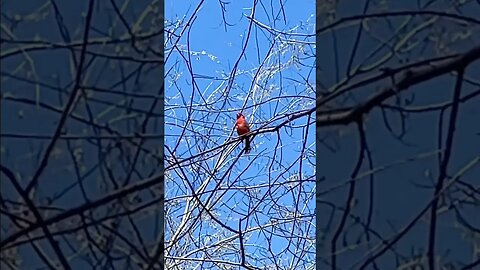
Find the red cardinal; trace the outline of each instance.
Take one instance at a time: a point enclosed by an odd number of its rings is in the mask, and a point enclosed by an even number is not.
[[[246,134],[250,132],[250,129],[248,124],[243,114],[241,113],[237,113],[237,117],[236,126],[235,124],[237,131],[238,135],[243,137],[242,140],[242,142],[245,138],[245,153],[247,154],[249,153],[251,149],[250,144],[250,137],[247,135]]]

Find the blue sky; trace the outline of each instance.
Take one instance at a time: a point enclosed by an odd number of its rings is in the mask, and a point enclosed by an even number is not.
[[[224,19],[229,26],[225,27],[219,2],[205,1],[198,10],[191,24],[174,47],[175,39],[168,41],[172,27],[179,19],[183,20],[182,26],[174,33],[178,35],[197,8],[198,2],[166,2],[165,14],[167,22],[166,67],[166,145],[174,149],[182,133],[182,128],[186,125],[187,129],[176,151],[177,158],[182,159],[221,145],[237,136],[233,129],[237,112],[243,111],[253,130],[263,130],[274,127],[285,120],[288,115],[313,108],[315,99],[314,50],[314,4],[307,1],[288,1],[284,3],[284,15],[278,2],[257,2],[254,18],[258,24],[249,25],[253,2],[233,1],[225,5]],[[308,252],[301,256],[307,262],[300,268],[313,266],[315,229],[313,221],[314,207],[314,138],[313,115],[309,122],[306,116],[279,130],[278,134],[274,131],[265,132],[255,137],[252,143],[253,149],[250,154],[237,158],[243,146],[237,146],[232,150],[230,144],[198,159],[198,164],[185,167],[193,186],[197,188],[208,182],[207,190],[213,190],[218,183],[214,178],[227,174],[220,186],[231,185],[230,191],[223,194],[217,191],[215,197],[221,196],[214,208],[220,219],[233,228],[238,228],[238,219],[245,218],[243,228],[253,229],[251,233],[245,234],[246,253],[256,259],[246,261],[260,267],[273,264],[272,258],[268,259],[268,247],[275,254],[280,265],[295,264],[298,260],[291,252],[303,245]],[[180,176],[173,172],[166,185],[167,208],[169,199],[192,193],[185,188]],[[215,238],[224,230],[217,225],[202,220],[190,231],[200,242],[210,234]],[[305,216],[298,223],[290,221],[276,229],[271,228],[270,222],[294,211],[299,211]],[[274,233],[269,241],[266,237],[272,231],[284,229],[310,237],[309,241],[295,239],[289,244],[284,232]],[[239,262],[239,254],[225,255],[215,258]],[[166,212],[177,223],[173,216],[182,216],[183,207]],[[288,181],[298,181],[297,177],[311,178],[302,185],[289,185]],[[217,166],[222,166],[211,180],[208,174]],[[195,81],[192,85],[192,77],[186,62],[191,63]],[[256,208],[254,215],[247,215],[249,205]],[[296,210],[296,197],[300,192],[301,200]],[[195,104],[190,112],[183,104]],[[186,115],[191,115],[191,123],[185,124]],[[172,229],[167,226],[167,244]],[[228,80],[235,68],[236,72],[233,81]],[[231,242],[238,249],[238,238]],[[202,251],[189,256],[204,256]],[[172,256],[178,252],[178,248],[170,251]],[[257,226],[265,226],[266,234]],[[226,232],[225,237],[233,236],[231,232]],[[207,246],[213,242],[202,243]]]

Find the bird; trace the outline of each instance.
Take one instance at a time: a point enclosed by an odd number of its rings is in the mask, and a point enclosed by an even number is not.
[[[242,137],[242,141],[246,140],[245,141],[245,153],[247,154],[249,153],[251,149],[250,144],[250,137],[249,132],[250,134],[250,128],[246,120],[244,115],[241,113],[237,113],[237,120],[235,126],[237,130],[238,135]]]

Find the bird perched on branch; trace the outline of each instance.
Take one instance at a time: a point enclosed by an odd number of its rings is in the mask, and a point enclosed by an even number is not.
[[[238,135],[242,137],[242,141],[246,140],[245,141],[245,153],[247,154],[249,153],[251,149],[250,144],[250,129],[245,117],[242,113],[237,113],[237,119],[235,127],[236,127]]]

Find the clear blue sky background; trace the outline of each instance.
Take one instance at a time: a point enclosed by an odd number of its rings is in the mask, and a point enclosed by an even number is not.
[[[184,139],[176,151],[178,158],[186,158],[222,144],[236,137],[236,132],[232,132],[237,112],[243,111],[253,129],[274,127],[286,119],[286,115],[313,108],[315,96],[314,49],[314,1],[284,1],[285,22],[278,2],[258,2],[254,18],[261,23],[278,31],[301,34],[289,36],[292,41],[304,42],[304,46],[286,45],[285,36],[272,34],[254,24],[243,57],[241,53],[246,42],[250,21],[246,16],[251,14],[252,1],[232,1],[226,5],[225,20],[230,25],[225,28],[219,2],[205,1],[196,15],[190,31],[184,34],[178,43],[185,58],[190,55],[197,88],[192,86],[190,74],[183,58],[176,50],[166,59],[166,144],[173,149],[185,125],[186,110],[177,108],[191,97],[192,88],[195,88],[193,118],[185,137],[190,139],[190,145]],[[303,178],[311,177],[315,174],[314,143],[315,132],[312,117],[308,131],[305,160],[301,169],[297,159],[302,148],[305,129],[300,127],[307,124],[307,116],[280,130],[281,143],[277,148],[277,134],[269,131],[254,138],[252,153],[240,158],[224,182],[229,183],[240,177],[235,186],[245,186],[264,185],[270,182],[282,183],[301,172]],[[216,211],[225,213],[219,218],[234,228],[238,228],[238,219],[246,215],[248,203],[254,203],[241,191],[233,189],[224,196]],[[273,205],[277,203],[292,213],[295,209],[294,198],[284,186],[272,194],[279,200],[271,202],[269,197],[260,205],[257,222],[251,216],[249,228],[256,224],[267,224],[270,218],[280,218]],[[166,26],[178,19],[189,20],[199,2],[187,2],[167,1],[165,6]],[[302,232],[299,226],[288,223],[285,227],[286,231],[294,229],[296,233],[309,235],[313,241],[316,229],[313,225],[314,203],[314,184],[312,178],[303,184],[303,192],[311,195],[303,214],[312,216],[307,229]],[[263,256],[261,247],[267,248],[267,241],[262,233],[256,231],[248,235],[246,251],[261,260],[247,260],[261,267]],[[294,258],[293,254],[281,252],[289,245],[287,239],[274,235],[271,247],[279,262],[286,263]],[[176,183],[180,177],[173,175],[173,181],[167,181],[167,200],[186,193]],[[195,171],[189,180],[196,188],[209,178],[202,165],[199,179],[194,179]],[[226,164],[216,176],[221,176],[239,153],[243,146],[239,146],[227,157]],[[314,243],[310,240],[309,254],[303,255],[308,264],[297,267],[301,268],[314,265]],[[227,88],[228,79],[238,59],[238,67],[232,86]],[[196,229],[192,234],[202,239],[208,233],[208,229]],[[212,168],[219,159],[219,151],[205,163]],[[288,63],[294,54],[302,58],[301,62],[304,66]],[[205,143],[196,144],[193,135],[201,138]],[[238,254],[234,254],[227,258],[232,261],[238,261]],[[166,43],[167,58],[172,47],[172,43]],[[263,196],[268,188],[259,188],[259,196]],[[279,64],[284,66],[280,72],[273,71]],[[225,103],[222,94],[229,92]],[[264,77],[270,69],[272,77]],[[213,104],[207,108],[203,100]],[[277,161],[270,166],[274,154]],[[230,206],[239,213],[231,213]],[[288,165],[296,164],[286,172]],[[183,213],[173,211],[172,216]],[[178,79],[174,85],[172,76]],[[167,241],[171,235],[167,229]],[[300,47],[305,51],[298,53]],[[211,190],[215,182],[210,185]]]

